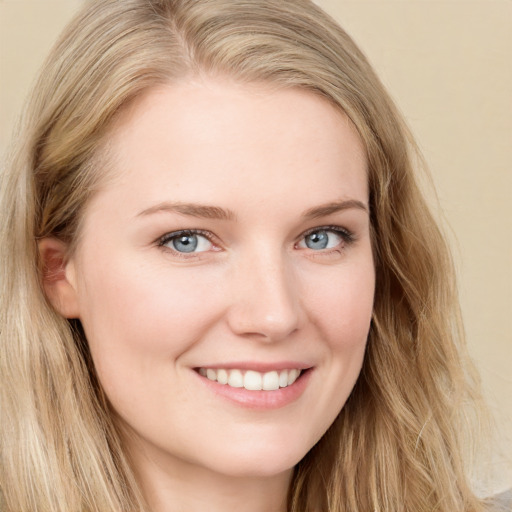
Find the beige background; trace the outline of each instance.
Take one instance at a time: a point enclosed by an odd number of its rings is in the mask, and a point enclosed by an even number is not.
[[[461,298],[471,352],[481,372],[486,393],[501,427],[501,449],[506,459],[512,460],[512,199],[512,0],[353,0],[317,0],[321,5],[334,15],[365,51],[396,100],[417,137],[432,171],[448,226],[460,275]],[[37,69],[59,31],[80,4],[80,0],[0,0],[0,152],[4,150],[16,115]],[[500,458],[494,463],[501,487],[512,486],[512,474]]]

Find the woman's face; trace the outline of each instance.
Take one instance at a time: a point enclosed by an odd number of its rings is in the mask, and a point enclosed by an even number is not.
[[[211,80],[163,87],[150,91],[123,113],[111,135],[110,150],[114,156],[113,175],[87,206],[79,247],[65,269],[76,300],[76,314],[83,324],[99,379],[119,418],[133,456],[169,467],[201,468],[222,475],[265,476],[287,473],[323,435],[343,406],[360,372],[371,317],[375,275],[370,242],[366,161],[360,139],[346,116],[312,93],[294,89],[278,90]]]

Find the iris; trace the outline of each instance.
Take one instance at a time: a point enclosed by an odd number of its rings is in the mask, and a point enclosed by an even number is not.
[[[305,237],[305,242],[307,247],[314,250],[321,250],[327,248],[329,241],[329,232],[323,230],[321,231],[317,231],[310,234]]]
[[[193,234],[183,234],[178,236],[172,240],[172,247],[179,252],[189,253],[193,252],[197,249],[198,243],[198,236]]]

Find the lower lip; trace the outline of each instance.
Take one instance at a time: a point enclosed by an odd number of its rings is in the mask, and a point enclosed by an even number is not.
[[[236,388],[210,380],[196,372],[195,373],[202,383],[211,391],[222,398],[245,408],[266,410],[269,409],[278,409],[294,402],[302,395],[306,388],[312,373],[313,369],[311,368],[303,371],[297,380],[292,384],[286,387],[275,390],[268,391],[262,390],[253,391],[243,388]]]

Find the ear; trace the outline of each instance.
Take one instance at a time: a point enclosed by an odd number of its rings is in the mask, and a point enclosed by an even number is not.
[[[42,277],[43,287],[47,297],[57,312],[66,318],[79,318],[79,311],[74,266],[73,262],[67,259],[67,248],[66,244],[55,238],[44,238],[37,243],[42,264]]]

